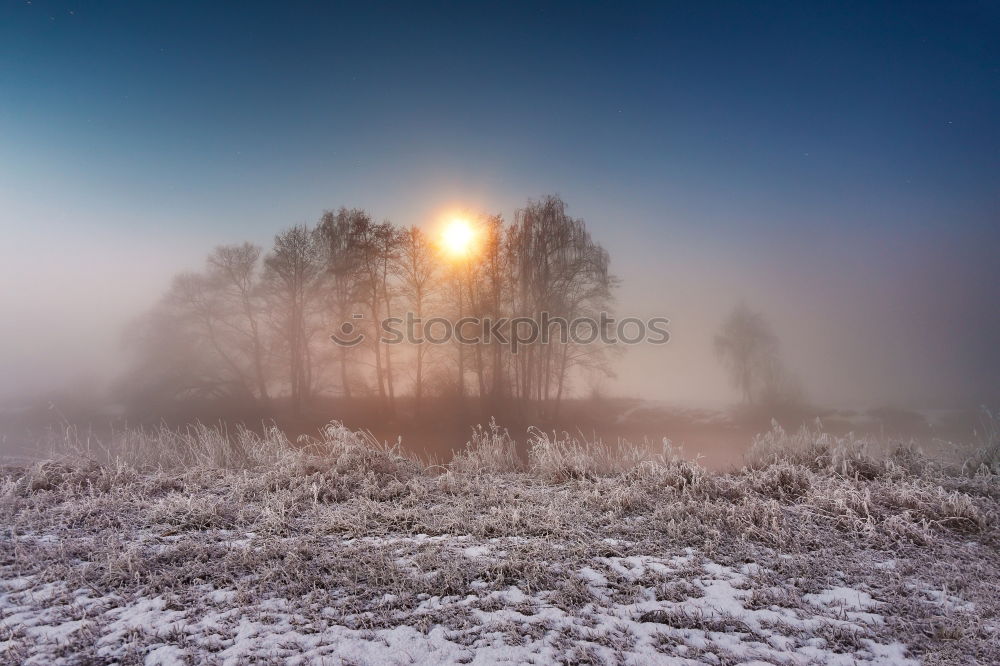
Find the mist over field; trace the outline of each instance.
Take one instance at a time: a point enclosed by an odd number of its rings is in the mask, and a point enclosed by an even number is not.
[[[590,211],[561,189],[574,214],[588,220],[595,236],[611,253],[613,270],[621,279],[617,311],[642,316],[668,316],[671,320],[672,342],[663,349],[633,348],[620,361],[606,390],[617,395],[709,405],[727,404],[737,398],[712,352],[711,339],[728,310],[742,299],[768,315],[811,400],[834,406],[968,407],[995,400],[998,325],[992,241],[986,234],[952,238],[937,246],[919,234],[889,241],[872,232],[848,239],[776,238],[774,244],[762,239],[688,239],[656,245],[642,242],[642,232],[600,232],[617,224],[623,215],[605,203]],[[291,222],[278,219],[259,225],[270,231],[244,236],[238,232],[172,236],[161,227],[150,240],[140,229],[123,229],[99,238],[73,230],[88,223],[76,212],[64,246],[55,247],[43,231],[48,203],[1,214],[15,237],[3,247],[4,313],[1,394],[14,402],[77,384],[106,386],[128,366],[122,331],[165,292],[174,273],[199,266],[213,245],[249,240],[267,244],[270,233]],[[389,217],[401,224],[427,224],[435,212],[426,210]],[[291,217],[312,220],[325,208],[367,203],[333,200]],[[627,219],[637,226],[672,225],[667,215],[649,220]],[[31,220],[34,231],[19,228]]]
[[[357,206],[398,225],[431,228],[450,210],[510,216],[529,199],[557,192],[610,254],[612,271],[621,278],[617,312],[671,318],[672,344],[660,349],[634,348],[620,360],[605,390],[616,395],[699,404],[728,404],[736,397],[712,352],[712,338],[728,310],[743,301],[768,317],[811,402],[841,406],[969,407],[996,399],[998,317],[996,303],[997,134],[995,85],[972,84],[991,61],[991,15],[972,30],[973,6],[947,11],[934,41],[907,25],[890,45],[867,44],[853,58],[869,58],[864,77],[851,79],[852,62],[833,64],[846,34],[806,24],[820,68],[813,73],[765,47],[741,62],[671,35],[700,30],[716,35],[738,34],[741,21],[781,34],[781,29],[751,12],[710,24],[693,14],[679,20],[655,14],[667,34],[630,43],[616,29],[598,30],[593,10],[570,16],[547,15],[525,25],[511,9],[494,17],[522,47],[510,58],[535,68],[490,74],[471,96],[461,92],[500,35],[443,15],[425,38],[404,35],[407,11],[380,16],[380,31],[420,55],[409,68],[427,83],[418,86],[390,56],[338,56],[349,42],[351,20],[332,30],[304,29],[303,45],[327,56],[281,76],[296,55],[274,44],[259,49],[252,37],[264,24],[251,12],[237,18],[220,11],[190,25],[187,38],[169,32],[183,21],[184,11],[71,11],[57,4],[9,9],[4,52],[9,103],[2,119],[3,312],[0,394],[14,401],[71,386],[107,386],[127,368],[121,330],[164,294],[174,273],[199,267],[214,245],[249,241],[267,247],[275,233],[294,224],[315,223],[323,210]],[[568,20],[572,43],[606,88],[600,95],[577,84],[572,60],[542,57],[547,47],[534,39],[536,28]],[[217,27],[235,54],[196,65],[185,54],[183,44],[204,44]],[[631,74],[616,82],[592,43],[598,35],[618,45]],[[561,81],[565,92],[543,113],[517,107],[513,99],[549,99],[542,82]],[[313,95],[306,106],[259,98],[269,84]],[[790,96],[780,71],[793,78],[807,74],[797,106],[774,108],[766,100]],[[879,58],[890,53],[941,95],[918,89]],[[147,44],[123,37],[116,24],[162,27]],[[871,7],[853,29],[863,39],[890,17]],[[257,86],[245,88],[236,71],[264,63]],[[642,11],[627,11],[611,23],[622,28],[647,23]],[[836,100],[855,97],[882,103],[845,111]],[[679,53],[701,64],[693,70],[665,66]],[[500,119],[520,121],[527,130],[497,135]],[[250,102],[260,104],[256,120],[236,112]],[[135,65],[115,56],[114,43],[136,56]],[[696,72],[713,81],[709,89],[694,87]],[[150,87],[145,76],[163,76],[164,86]],[[729,110],[705,115],[710,100]],[[917,22],[933,14],[926,8],[913,11]],[[365,24],[374,17],[363,11],[352,20]],[[209,83],[235,80],[233,89]]]
[[[21,664],[885,664],[1000,664],[1000,260],[1000,8],[991,2],[699,3],[115,3],[33,0],[0,6],[0,663]]]

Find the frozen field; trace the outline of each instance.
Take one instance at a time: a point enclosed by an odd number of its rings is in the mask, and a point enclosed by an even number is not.
[[[875,459],[860,440],[840,440],[810,431],[789,436],[777,430],[759,442],[750,468],[731,475],[712,474],[669,454],[641,462],[607,448],[537,437],[528,468],[520,468],[501,433],[485,430],[451,469],[427,468],[335,427],[294,454],[276,432],[263,439],[244,433],[224,451],[207,430],[181,438],[161,434],[126,445],[131,458],[102,466],[80,455],[3,473],[0,603],[0,663],[238,664],[257,663],[403,664],[470,663],[722,664],[995,663],[1000,660],[998,480],[985,466],[977,473],[933,464],[905,448]],[[169,460],[159,453],[154,471],[146,448],[182,447],[184,454]]]

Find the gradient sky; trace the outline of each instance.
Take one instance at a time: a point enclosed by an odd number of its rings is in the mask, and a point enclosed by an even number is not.
[[[689,401],[733,398],[711,356],[711,336],[728,309],[741,299],[770,316],[810,396],[819,401],[940,404],[1000,398],[1000,10],[1000,3],[698,2],[637,5],[483,3],[334,5],[330,3],[32,2],[0,5],[0,392],[40,389],[55,381],[93,381],[120,359],[117,329],[154,299],[178,268],[197,266],[212,244],[248,240],[264,243],[285,225],[315,220],[326,207],[359,206],[401,224],[425,224],[451,205],[510,215],[526,198],[558,192],[611,253],[614,271],[622,277],[621,312],[671,316],[674,341],[665,348],[636,350],[623,361],[615,390],[630,395]]]

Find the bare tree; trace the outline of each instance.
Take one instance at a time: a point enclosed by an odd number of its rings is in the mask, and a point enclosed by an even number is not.
[[[273,249],[265,260],[264,281],[273,305],[273,311],[278,314],[277,324],[287,356],[289,389],[292,408],[296,414],[300,411],[303,403],[309,398],[312,386],[312,371],[307,320],[310,309],[319,292],[319,285],[325,273],[325,265],[321,248],[317,235],[305,224],[288,229],[275,237]]]
[[[368,337],[373,351],[376,382],[380,400],[390,414],[395,410],[395,393],[391,349],[382,342],[380,323],[383,319],[392,316],[393,289],[390,280],[393,267],[396,263],[399,246],[399,234],[389,221],[376,224],[366,213],[352,217],[350,237],[352,252],[355,258],[361,298],[370,316],[370,333]]]
[[[389,222],[375,223],[365,210],[343,208],[325,212],[315,230],[297,225],[277,235],[270,253],[261,261],[262,249],[248,243],[217,247],[208,259],[206,271],[180,275],[154,314],[160,328],[181,343],[159,345],[177,356],[175,365],[165,362],[157,365],[178,391],[199,390],[205,393],[253,396],[263,401],[285,392],[296,412],[335,375],[342,395],[349,396],[363,378],[372,377],[382,408],[393,414],[399,387],[399,370],[412,358],[414,403],[419,414],[428,386],[448,387],[453,378],[463,405],[470,379],[484,413],[509,398],[548,417],[556,415],[572,379],[581,374],[608,374],[611,350],[599,343],[574,343],[566,328],[577,316],[594,320],[611,306],[615,278],[609,272],[609,257],[603,248],[592,240],[583,221],[570,217],[562,200],[552,196],[527,203],[508,228],[500,215],[478,217],[474,248],[463,257],[439,255],[438,245],[418,228],[399,230]],[[513,355],[507,340],[488,337],[473,344],[455,343],[454,365],[428,362],[429,347],[400,348],[384,342],[382,324],[404,306],[419,320],[434,315],[449,317],[455,326],[465,316],[485,322],[518,317],[530,318],[540,326],[559,318],[547,341],[530,342]],[[363,313],[367,347],[337,349],[327,342],[331,329]],[[760,376],[778,376],[773,366]],[[153,345],[143,347],[153,362]],[[370,350],[371,366],[362,360]],[[271,369],[284,366],[280,375]]]
[[[335,213],[328,211],[323,214],[317,229],[324,248],[328,277],[326,284],[326,301],[335,326],[351,323],[358,302],[362,297],[362,287],[358,267],[359,258],[352,235],[356,226],[362,226],[368,217],[364,210],[341,208]],[[354,349],[346,346],[339,346],[337,351],[340,389],[344,396],[350,397],[352,393],[352,383],[350,368]]]
[[[507,296],[510,291],[510,277],[508,255],[504,242],[506,233],[501,215],[481,216],[476,225],[479,231],[474,262],[465,277],[469,314],[483,321],[498,320],[507,314]],[[488,337],[474,346],[474,370],[476,374],[480,399],[485,413],[489,403],[495,404],[507,393],[504,351],[501,341]]]
[[[219,279],[210,272],[184,272],[175,277],[170,288],[152,315],[163,329],[155,336],[163,342],[168,332],[176,338],[189,340],[191,357],[200,357],[204,365],[200,373],[200,388],[195,385],[184,387],[190,391],[218,397],[225,394],[249,397],[253,395],[253,366],[248,361],[246,342],[233,320],[226,293]]]
[[[399,251],[395,265],[395,273],[400,282],[400,291],[415,318],[422,321],[427,307],[439,283],[439,268],[435,250],[424,232],[415,226],[401,232],[399,240]],[[419,415],[421,410],[424,385],[424,366],[428,348],[426,344],[417,344],[414,353],[415,370],[414,389],[415,412]]]
[[[263,306],[259,281],[261,248],[248,242],[240,245],[226,245],[217,247],[208,260],[210,281],[219,287],[223,297],[220,304],[223,325],[230,328],[245,350],[251,362],[254,381],[258,397],[265,402],[269,399],[267,384],[266,363],[266,345],[261,323]]]
[[[164,298],[149,312],[128,326],[125,336],[126,346],[134,357],[128,373],[122,378],[119,387],[127,403],[137,406],[142,406],[192,398],[201,399],[216,399],[231,396],[245,396],[248,392],[242,377],[218,352],[201,316],[192,308],[186,291],[194,285],[179,283],[188,281],[179,277]]]
[[[609,258],[607,252],[591,239],[584,222],[568,216],[564,202],[556,196],[549,196],[537,201],[530,201],[526,207],[518,211],[507,237],[513,279],[516,285],[513,309],[516,315],[533,319],[541,324],[547,319],[569,322],[584,316],[594,318],[611,307],[611,294],[617,280],[609,273]],[[567,332],[554,330],[558,337],[546,344],[528,345],[513,363],[517,395],[524,401],[535,400],[544,410],[548,402],[553,402],[552,411],[556,411],[564,393],[566,382],[575,363],[584,358],[594,361],[604,356],[606,350],[600,344],[589,347],[584,354],[573,353]]]
[[[799,393],[794,381],[785,371],[779,356],[779,341],[769,324],[761,314],[750,310],[745,304],[739,304],[728,316],[715,338],[714,344],[716,353],[728,372],[732,385],[740,391],[743,401],[748,404],[774,404],[792,402]]]
[[[470,285],[474,271],[473,258],[468,256],[451,259],[443,259],[445,252],[438,247],[439,254],[446,267],[442,288],[446,308],[445,313],[456,326],[454,333],[461,334],[457,327],[469,315]],[[461,409],[465,409],[466,387],[466,345],[460,343],[457,339],[452,339],[452,346],[455,351],[455,379],[454,390]]]

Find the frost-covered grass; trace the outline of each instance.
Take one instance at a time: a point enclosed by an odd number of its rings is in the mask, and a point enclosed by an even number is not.
[[[829,436],[814,428],[788,434],[777,427],[757,440],[744,470],[715,474],[677,456],[667,444],[653,456],[642,447],[618,447],[535,431],[528,460],[520,461],[509,437],[497,426],[478,429],[466,452],[449,467],[427,465],[334,423],[318,437],[289,442],[282,433],[223,432],[199,427],[180,433],[130,431],[103,448],[68,431],[72,453],[31,467],[8,468],[0,477],[0,663],[553,663],[985,663],[1000,662],[998,479],[990,465],[962,466],[928,460],[911,447]]]

